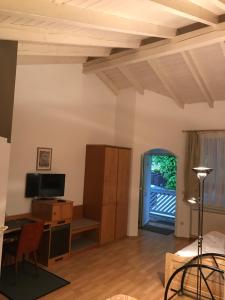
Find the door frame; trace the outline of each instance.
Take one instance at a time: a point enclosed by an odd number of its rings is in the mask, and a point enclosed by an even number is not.
[[[138,228],[142,228],[143,224],[143,210],[144,204],[143,206],[144,198],[144,181],[145,183],[144,177],[145,173],[144,168],[144,159],[146,155],[170,155],[175,157],[178,163],[178,159],[177,157],[173,152],[166,149],[158,148],[153,148],[141,154],[140,167],[140,175],[139,194],[139,204],[138,223]],[[177,212],[176,210],[175,219],[175,233],[176,231],[176,226]],[[176,209],[177,207],[177,186],[176,188]],[[177,177],[177,167],[176,169],[176,179]],[[161,150],[161,154],[160,152]]]

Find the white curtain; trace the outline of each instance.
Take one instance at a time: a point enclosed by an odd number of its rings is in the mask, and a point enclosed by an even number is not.
[[[200,135],[200,162],[202,166],[210,167],[214,169],[211,174],[209,174],[205,181],[204,197],[204,201],[205,207],[210,207],[214,209],[225,209],[225,132],[211,132],[206,133],[202,132]]]

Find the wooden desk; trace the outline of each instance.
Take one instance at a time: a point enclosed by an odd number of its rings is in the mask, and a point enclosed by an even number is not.
[[[18,220],[18,221],[22,219],[27,219],[32,221],[37,222],[43,221],[42,219],[41,219],[33,216],[29,213],[25,214],[23,214],[11,216],[6,216],[5,221],[5,225],[7,225],[7,222],[14,221]],[[21,229],[21,226],[15,227],[13,228],[9,226],[9,228],[4,232],[7,233],[17,231]],[[49,225],[50,225],[50,222],[46,221],[45,220],[44,222],[44,226]]]
[[[32,213],[11,216],[6,218],[6,221],[15,220],[24,218],[29,219],[36,221],[44,221],[44,230],[40,244],[38,252],[38,262],[43,265],[48,266],[59,260],[67,258],[70,254],[70,232],[72,217],[72,202],[70,201],[44,200],[33,200],[32,205]],[[21,229],[21,225],[16,228],[10,228],[6,231],[5,236],[5,242],[8,241],[9,242],[14,240],[18,238],[18,234]]]
[[[14,232],[20,231],[23,225],[26,224],[32,223],[36,221],[33,220],[28,218],[20,218],[22,219],[17,218],[19,219],[14,219],[6,221],[5,224],[5,225],[9,227],[6,229],[5,234],[9,233]]]
[[[38,262],[43,265],[48,266],[52,264],[56,261],[61,260],[69,256],[70,242],[70,223],[65,223],[57,225],[52,226],[51,222],[46,221],[44,224],[44,229],[40,244],[39,249],[37,253]],[[22,225],[21,226],[10,228],[10,227],[5,231],[3,239],[3,244],[14,242],[18,240]],[[56,251],[55,242],[56,235],[60,228],[64,229],[65,226],[68,233],[68,237],[66,241],[62,239],[65,245],[66,250],[64,252],[64,248],[60,247],[60,249]],[[36,218],[31,217],[26,219],[33,221],[42,221]],[[24,218],[14,218],[16,219],[10,218],[10,220],[18,220],[18,225],[20,220]]]
[[[71,250],[74,253],[79,253],[95,247],[99,245],[99,231],[100,223],[96,221],[90,219],[82,218],[81,206],[77,206],[79,207],[74,209],[77,215],[74,214],[74,220],[69,220],[65,222],[60,221],[44,220],[44,231],[40,245],[40,248],[38,252],[38,259],[39,263],[43,265],[48,266],[59,260],[67,258],[70,254]],[[64,254],[57,255],[51,254],[51,249],[55,248],[54,242],[57,229],[64,228],[62,227],[69,226],[69,236],[68,241],[69,245],[68,250],[69,251]],[[4,236],[4,243],[14,242],[18,238],[21,227],[16,228],[9,228],[5,231]],[[23,214],[11,216],[6,218],[6,221],[14,220],[19,219],[30,219],[36,221],[41,221],[40,216],[39,218],[35,217],[31,214]],[[64,206],[64,203],[53,201],[52,203],[58,206]],[[72,204],[70,202],[66,202],[67,206]],[[43,202],[45,207],[47,202]],[[50,206],[50,202],[48,202],[48,206]]]
[[[18,239],[19,234],[23,225],[23,224],[31,222],[40,221],[39,219],[33,218],[29,216],[27,218],[27,216],[25,217],[19,217],[11,218],[13,217],[7,218],[6,217],[5,225],[9,227],[4,231],[3,242],[4,244],[7,243],[13,242]]]

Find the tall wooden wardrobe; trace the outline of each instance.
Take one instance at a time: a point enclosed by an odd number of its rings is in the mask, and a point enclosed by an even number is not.
[[[84,197],[83,201],[84,211],[84,217],[96,220],[100,222],[100,243],[102,244],[116,240],[126,236],[127,232],[128,205],[129,195],[130,168],[131,160],[131,149],[127,148],[104,145],[86,145],[86,152],[85,176],[84,189]]]

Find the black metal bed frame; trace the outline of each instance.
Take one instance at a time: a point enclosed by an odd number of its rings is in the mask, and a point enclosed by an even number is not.
[[[214,297],[212,292],[207,281],[211,276],[213,274],[216,272],[220,274],[223,280],[224,280],[224,270],[220,269],[218,264],[216,258],[224,258],[225,260],[225,255],[216,253],[206,253],[201,255],[201,258],[208,258],[206,257],[212,258],[213,261],[215,265],[215,267],[204,264],[194,263],[197,259],[198,261],[198,256],[193,257],[193,258],[184,265],[176,270],[171,276],[168,281],[165,290],[164,296],[164,300],[171,300],[177,295],[181,296],[188,295],[192,294],[197,296],[197,293],[193,291],[189,290],[185,288],[185,280],[187,273],[188,269],[195,268],[199,271],[201,277],[205,283],[206,286],[210,295],[210,297],[204,295],[203,294],[201,298],[213,300],[217,299]],[[183,272],[181,280],[180,288],[178,290],[171,288],[170,287],[173,280],[179,272]],[[207,276],[204,275],[203,270],[204,269],[212,270],[211,271]],[[170,290],[171,291],[175,293],[174,294],[168,298],[168,294]]]

